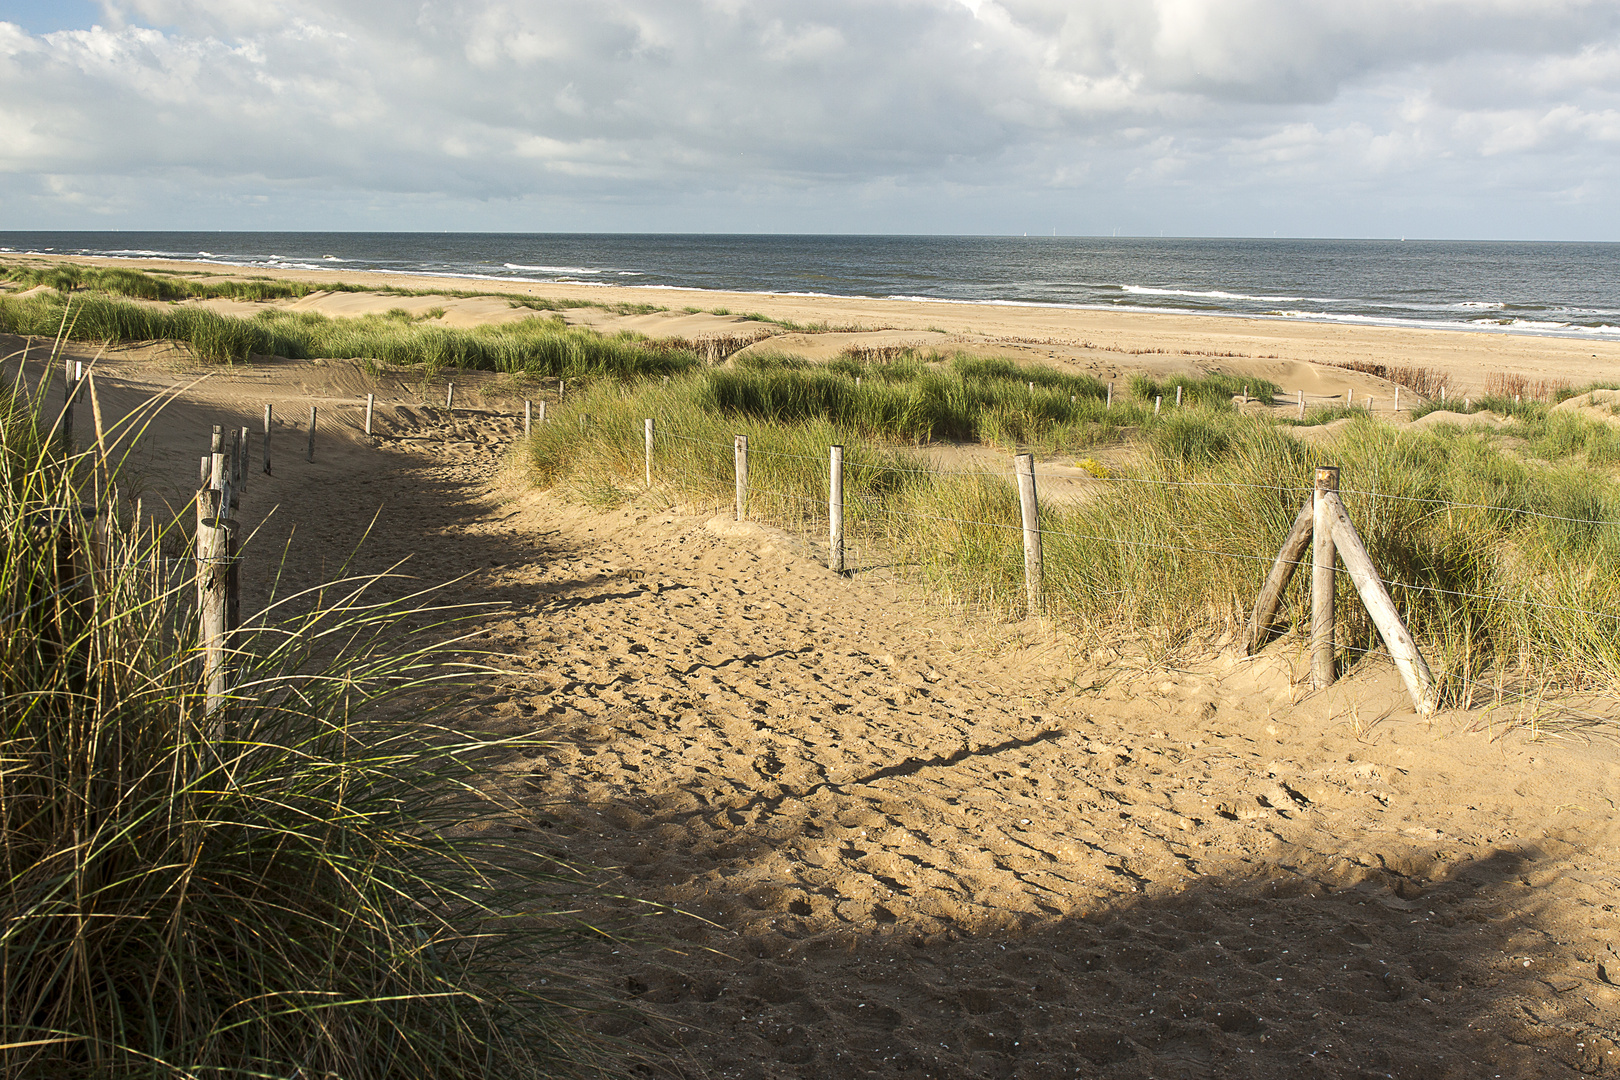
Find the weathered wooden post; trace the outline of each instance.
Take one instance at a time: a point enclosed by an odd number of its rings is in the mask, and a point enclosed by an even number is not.
[[[843,446],[834,444],[830,449],[829,518],[829,568],[839,574],[845,573],[843,503],[844,487]]]
[[[565,398],[566,390],[566,380],[559,378],[558,396],[559,404],[560,406],[562,404]]]
[[[1447,387],[1443,384],[1440,389],[1440,399],[1442,406],[1445,404],[1447,395]]]
[[[1347,407],[1353,406],[1354,400],[1354,393],[1353,388],[1347,388],[1347,394],[1346,401]]]
[[[1176,387],[1176,398],[1175,403],[1178,408],[1182,406],[1182,396],[1183,388],[1179,383]]]
[[[373,418],[375,397],[374,393],[368,392],[366,396],[366,403],[364,425],[364,432],[368,437],[372,435],[373,431]]]
[[[1111,409],[1114,385],[1111,381],[1107,386],[1105,409]]]
[[[646,485],[650,488],[652,484],[652,476],[654,449],[654,418],[644,418],[645,473]]]
[[[1155,396],[1155,407],[1154,412],[1155,416],[1159,415],[1162,402],[1162,396]]]
[[[1251,619],[1246,651],[1251,655],[1262,646],[1273,625],[1284,593],[1297,567],[1303,560],[1305,550],[1312,537],[1315,510],[1313,497],[1307,499],[1299,512],[1259,593]]]
[[[1245,407],[1249,402],[1249,387],[1245,385],[1242,396],[1242,403]]]
[[[1332,510],[1327,495],[1337,493],[1339,477],[1338,467],[1318,467],[1315,472],[1315,488],[1313,508],[1311,668],[1313,688],[1326,688],[1335,681],[1335,549],[1332,527]]]
[[[539,403],[538,421],[543,424],[547,422],[547,402],[542,399]]]
[[[1397,383],[1394,390],[1394,412],[1398,413],[1400,408],[1400,388]]]
[[[734,435],[735,494],[736,498],[736,521],[745,521],[747,491],[747,436],[742,434]]]
[[[251,432],[249,427],[243,426],[238,429],[238,438],[240,450],[238,460],[238,473],[235,483],[236,489],[240,492],[245,492],[247,485],[247,480],[250,469],[248,463],[251,453]]]
[[[533,409],[531,400],[526,399],[524,403],[524,434],[526,438],[532,434]]]
[[[1423,715],[1433,714],[1438,704],[1438,689],[1431,671],[1422,657],[1411,634],[1405,626],[1336,490],[1326,494],[1330,522],[1338,553],[1362,601],[1379,632],[1405,684],[1417,712]]]
[[[1032,453],[1015,455],[1015,470],[1020,504],[1023,539],[1028,614],[1033,617],[1040,616],[1043,606],[1043,556]]]
[[[317,421],[317,406],[311,405],[309,411],[307,449],[306,458],[307,462],[313,462],[315,450],[315,437]]]
[[[199,646],[202,656],[205,715],[210,721],[206,732],[211,739],[222,736],[225,717],[221,711],[228,691],[227,648],[228,631],[227,536],[222,517],[228,494],[213,488],[202,488],[197,495],[196,559],[199,620]]]
[[[264,408],[263,421],[262,466],[263,472],[267,475],[272,475],[271,452],[271,439],[273,412],[271,404],[266,404]]]
[[[70,457],[74,451],[74,412],[83,376],[83,363],[69,360],[64,362],[64,401],[59,427],[62,452]]]
[[[1303,390],[1298,390],[1298,419],[1303,420],[1305,417],[1305,403]]]
[[[453,383],[447,383],[447,390],[445,406],[447,411],[451,411],[453,408],[454,393],[455,387]]]

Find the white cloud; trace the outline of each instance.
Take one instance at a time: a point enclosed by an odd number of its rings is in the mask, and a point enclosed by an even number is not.
[[[1390,184],[1445,229],[1515,200],[1562,200],[1572,227],[1620,232],[1613,150],[1620,127],[1620,6],[1570,0],[828,0],[812,5],[770,0],[104,0],[105,26],[36,37],[0,22],[0,228],[70,225],[94,205],[133,224],[259,226],[314,222],[355,227],[461,225],[514,228],[719,227],[741,205],[772,229],[840,227],[840,208],[867,208],[845,228],[1018,230],[1025,206],[1046,221],[1062,211],[1069,231],[1110,228],[1097,212],[1158,217],[1196,185],[1200,217],[1182,231],[1244,232],[1260,203],[1297,207],[1314,233],[1376,231]]]

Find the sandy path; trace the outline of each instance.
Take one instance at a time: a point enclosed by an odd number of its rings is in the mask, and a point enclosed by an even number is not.
[[[1110,656],[1071,659],[1040,627],[992,627],[953,617],[880,573],[841,579],[817,565],[790,536],[650,507],[597,515],[502,481],[500,453],[517,421],[469,381],[466,412],[444,417],[394,386],[388,435],[374,445],[340,422],[363,378],[351,365],[270,365],[227,372],[190,388],[140,450],[149,490],[186,490],[210,417],[248,423],[266,399],[295,419],[310,399],[331,401],[335,428],[313,465],[292,453],[247,492],[253,514],[275,506],[261,551],[292,535],[295,573],[311,583],[350,553],[378,514],[357,569],[405,565],[427,582],[468,574],[456,597],[509,605],[487,621],[488,639],[519,671],[470,704],[469,725],[554,733],[555,750],[511,765],[508,778],[544,818],[543,842],[578,860],[620,868],[609,888],[691,912],[635,922],[640,939],[581,961],[623,997],[627,1010],[598,1017],[601,1028],[674,1053],[667,1074],[722,1077],[1532,1077],[1620,1071],[1620,931],[1613,908],[1620,871],[1620,757],[1613,742],[1474,730],[1502,722],[1478,712],[1417,721],[1389,669],[1366,665],[1327,694],[1304,695],[1281,645],[1256,663],[1222,656],[1183,670],[1153,670]],[[109,415],[154,385],[183,385],[190,373],[132,353],[110,356],[100,383]],[[638,909],[594,898],[592,913],[609,920]]]

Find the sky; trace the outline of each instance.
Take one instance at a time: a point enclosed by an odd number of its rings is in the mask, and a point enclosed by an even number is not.
[[[0,0],[0,229],[225,229],[1413,237],[1620,241],[1620,4],[1612,0],[244,0]]]

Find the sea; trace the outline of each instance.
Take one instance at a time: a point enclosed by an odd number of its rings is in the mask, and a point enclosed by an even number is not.
[[[977,236],[243,232],[73,232],[0,232],[0,256],[24,253],[162,259],[271,270],[304,270],[438,276],[457,281],[608,284],[644,290],[691,289],[784,295],[854,297],[1224,316],[1333,323],[1450,328],[1482,332],[1601,338],[1620,335],[1620,243],[1395,240],[1219,239]]]

